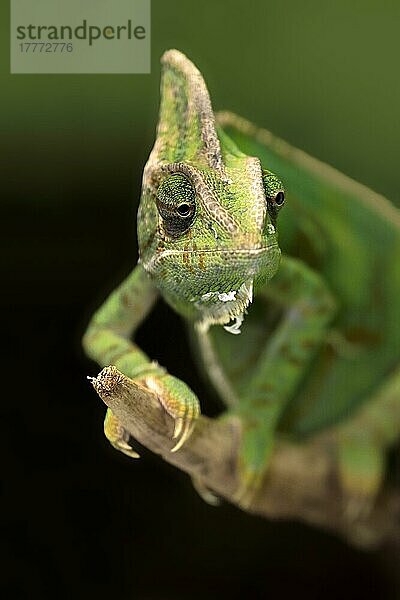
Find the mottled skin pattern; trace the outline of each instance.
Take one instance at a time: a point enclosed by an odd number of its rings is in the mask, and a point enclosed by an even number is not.
[[[160,296],[192,324],[194,341],[205,372],[227,406],[227,414],[236,414],[244,423],[239,455],[239,479],[236,500],[244,507],[250,503],[267,469],[276,435],[308,436],[323,428],[338,427],[341,433],[337,451],[338,473],[347,498],[371,501],[379,489],[384,471],[386,449],[397,440],[400,430],[400,331],[397,304],[400,287],[400,227],[400,217],[394,208],[384,199],[236,116],[223,112],[216,122],[204,80],[192,63],[177,50],[169,50],[162,58],[161,106],[156,141],[145,168],[138,218],[139,264],[93,317],[84,338],[85,350],[102,366],[111,365],[155,391],[166,411],[175,419],[175,452],[189,437],[200,411],[198,399],[186,385],[152,361],[129,339]],[[104,431],[113,446],[136,458],[122,424],[108,410]],[[286,192],[288,199],[281,225],[280,252],[276,229],[277,216]]]

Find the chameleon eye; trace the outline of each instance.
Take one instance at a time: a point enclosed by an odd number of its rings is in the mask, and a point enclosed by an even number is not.
[[[195,201],[196,192],[190,180],[183,174],[178,172],[170,175],[165,179],[160,184],[156,194],[156,205],[163,222],[163,226],[166,233],[172,237],[176,237],[185,232],[189,229],[194,219],[196,206]]]
[[[285,195],[283,191],[278,191],[274,198],[274,203],[275,203],[277,207],[281,207],[284,204],[285,200]]]
[[[192,211],[193,207],[186,203],[182,203],[177,207],[177,211],[180,216],[184,218],[191,216]]]
[[[284,204],[285,200],[285,195],[283,183],[275,174],[263,168],[262,176],[264,187],[267,204],[267,209],[271,219],[275,223],[279,211]]]

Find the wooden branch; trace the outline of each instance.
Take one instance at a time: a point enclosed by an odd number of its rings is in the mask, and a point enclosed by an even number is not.
[[[355,544],[368,547],[399,538],[400,494],[393,490],[387,490],[382,493],[374,507],[356,519],[346,516],[344,499],[335,477],[334,443],[331,438],[321,436],[300,445],[281,441],[277,443],[265,481],[250,507],[246,507],[246,511],[274,519],[300,520],[336,532]],[[173,421],[163,408],[155,393],[131,380],[112,366],[104,368],[92,384],[101,398],[119,419],[126,430],[144,446],[161,455],[163,459],[189,474],[219,496],[235,504],[234,494],[238,486],[237,459],[241,430],[241,419],[230,417],[211,419],[201,415],[190,438],[177,453],[170,453],[174,443],[172,439]]]

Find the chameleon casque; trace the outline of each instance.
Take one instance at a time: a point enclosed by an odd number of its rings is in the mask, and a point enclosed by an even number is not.
[[[291,436],[300,442],[327,428],[341,427],[336,456],[338,477],[347,497],[373,501],[384,477],[387,449],[397,441],[400,431],[400,334],[398,300],[400,291],[400,214],[387,200],[231,113],[214,114],[202,75],[182,53],[171,49],[162,56],[161,107],[155,144],[145,167],[137,225],[140,259],[134,270],[95,313],[84,336],[85,352],[102,366],[114,365],[124,374],[155,392],[175,424],[172,452],[178,451],[190,436],[200,412],[199,400],[186,384],[149,359],[130,339],[160,296],[190,323],[202,368],[227,407],[227,412],[240,418],[243,425],[239,451],[236,502],[244,508],[250,504],[266,473],[276,437]],[[115,448],[136,458],[123,424],[108,409],[104,433]],[[280,235],[278,246],[277,217],[287,195],[287,203],[279,219]]]

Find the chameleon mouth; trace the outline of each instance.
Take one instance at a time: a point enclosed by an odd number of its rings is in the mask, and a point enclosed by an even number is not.
[[[279,247],[277,243],[276,243],[265,246],[257,247],[247,247],[231,249],[221,248],[211,248],[181,249],[177,249],[163,250],[158,256],[159,259],[164,256],[182,254],[196,254],[205,253],[226,254],[250,256],[256,256],[265,252],[271,249]]]
[[[233,256],[244,260],[249,259],[254,259],[269,251],[278,249],[278,243],[268,245],[257,248],[255,247],[248,247],[231,249],[217,248],[178,249],[171,249],[163,250],[157,254],[149,261],[143,265],[146,271],[152,272],[158,265],[161,262],[169,257],[178,256],[187,257],[192,256],[211,255],[228,257]]]
[[[279,245],[274,243],[260,247],[254,247],[227,249],[223,248],[195,249],[168,248],[152,257],[148,263],[143,264],[144,269],[155,279],[156,284],[172,307],[185,313],[189,319],[193,320],[200,331],[207,331],[211,325],[223,325],[230,333],[239,334],[246,311],[253,299],[253,284],[269,280],[275,273],[279,266],[280,252]],[[165,277],[167,266],[169,277]]]

